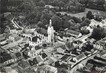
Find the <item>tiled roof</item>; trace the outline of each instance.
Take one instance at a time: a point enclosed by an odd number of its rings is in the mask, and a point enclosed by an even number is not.
[[[18,65],[22,68],[24,69],[28,67],[29,65],[30,64],[26,61],[23,60],[19,62]]]
[[[5,39],[4,34],[0,34],[0,41],[6,40]]]
[[[38,63],[44,60],[42,58],[39,54],[37,57],[36,55],[36,59]]]
[[[68,30],[65,32],[71,33],[69,34],[79,35],[79,32],[72,30]]]
[[[4,36],[4,34],[0,34],[0,38]]]
[[[57,47],[57,52],[60,53],[64,53],[66,51],[64,50],[60,47],[58,49]]]
[[[47,65],[45,65],[40,67],[39,66],[38,71],[45,70],[43,71],[48,71],[48,70],[53,73],[57,73],[56,70],[57,72],[57,68]]]
[[[57,48],[63,46],[63,44],[58,42],[54,43],[54,44],[53,48]]]
[[[53,57],[51,57],[45,62],[48,64],[52,64],[57,61],[57,59]]]

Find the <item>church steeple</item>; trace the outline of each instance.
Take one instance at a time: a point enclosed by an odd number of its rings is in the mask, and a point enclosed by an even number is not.
[[[52,20],[50,19],[49,25],[52,26]]]
[[[52,20],[50,18],[50,20],[47,32],[48,34],[48,43],[53,44],[54,38],[54,29],[52,25]]]

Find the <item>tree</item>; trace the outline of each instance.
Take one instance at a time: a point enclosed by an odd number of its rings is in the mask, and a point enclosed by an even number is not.
[[[56,31],[60,30],[63,26],[62,22],[62,18],[58,17],[60,16],[55,15],[50,19],[52,20],[52,24],[54,28]]]
[[[74,30],[79,32],[80,26],[81,26],[80,23],[78,23],[75,25],[75,29]]]
[[[4,33],[6,28],[7,24],[10,24],[6,21],[8,20],[3,16],[1,16],[1,20],[0,29],[1,33]]]
[[[58,6],[58,4],[59,0],[53,0],[52,5],[54,6]]]
[[[37,9],[31,10],[33,11],[26,15],[25,21],[26,20],[27,21],[31,24],[37,24],[38,22],[38,20],[39,22],[42,14],[42,10],[40,10],[36,8]],[[32,23],[30,23],[30,22],[31,22]]]
[[[70,20],[70,16],[69,16],[66,14],[62,16],[62,18],[63,28],[70,28],[71,25],[69,21]]]
[[[106,36],[106,29],[104,29],[102,34],[102,38],[105,38]]]
[[[45,24],[44,26],[43,22],[39,21],[37,24],[37,26],[44,28],[45,28]]]
[[[35,4],[39,2],[41,0],[33,0],[33,1]]]
[[[41,21],[43,19],[45,19],[49,21],[51,17],[49,14],[49,10],[48,9],[44,9],[42,12],[41,19],[40,17]]]
[[[63,15],[62,19],[64,19],[66,21],[70,20],[71,17],[69,15],[65,14],[66,15]]]
[[[102,21],[102,17],[99,15],[95,15],[95,18],[93,18],[97,21],[101,22]]]
[[[1,0],[1,5],[0,3],[1,7],[1,13],[4,12],[8,11],[7,10],[8,2],[8,0]]]
[[[97,5],[102,5],[102,7],[105,3],[105,0],[97,0]]]
[[[81,23],[81,19],[76,17],[72,17],[72,18],[75,22],[76,23]]]
[[[81,26],[80,32],[83,34],[81,35],[85,34],[89,34],[90,33],[89,30],[88,31],[86,26],[82,27]]]
[[[82,22],[80,27],[86,26],[90,26],[89,25],[91,21],[88,19],[84,19],[84,21]]]
[[[27,15],[31,13],[32,12],[34,11],[32,10],[35,10],[31,3],[29,2],[23,2],[18,8],[20,11]]]
[[[79,2],[85,6],[87,6],[89,1],[90,0],[80,0]]]
[[[105,33],[103,28],[98,25],[96,29],[95,27],[92,33],[91,37],[97,40],[101,40],[99,39],[106,37],[106,33]]]
[[[59,1],[58,5],[61,11],[62,6],[63,8],[65,4],[63,1]]]
[[[38,6],[43,7],[45,6],[45,2],[42,0],[39,2],[38,1]]]
[[[77,2],[76,5],[76,11],[81,12],[85,11],[85,7],[83,7],[83,5],[81,3]]]
[[[48,4],[52,1],[50,0],[42,0],[46,3],[44,4]]]
[[[67,22],[69,22],[70,26],[75,26],[75,21],[72,19],[71,19]]]
[[[70,1],[65,5],[68,7],[72,6],[70,5],[74,6],[77,5],[74,3],[76,2]]]
[[[25,21],[26,20],[31,24],[36,24],[38,22],[37,13],[33,12],[31,13],[26,15]]]
[[[106,12],[106,1],[104,5],[104,9]]]
[[[41,20],[44,25],[45,25],[49,24],[48,20],[44,19],[42,20]]]
[[[65,3],[65,4],[69,2],[69,0],[60,0]]]
[[[64,21],[63,28],[70,28],[70,23],[68,21]]]
[[[85,16],[89,19],[93,19],[94,17],[94,16],[91,11],[88,11],[87,15]]]

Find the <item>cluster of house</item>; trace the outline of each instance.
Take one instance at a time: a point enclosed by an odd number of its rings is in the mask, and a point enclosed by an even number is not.
[[[15,29],[15,31],[11,31],[8,37],[5,36],[9,34],[0,34],[0,54],[0,71],[2,72],[8,70],[7,66],[12,67],[8,69],[12,71],[14,68],[13,73],[16,69],[17,72],[15,73],[28,73],[30,70],[30,73],[34,73],[39,72],[39,73],[46,72],[56,73],[60,70],[57,69],[65,69],[66,71],[67,72],[72,73],[75,71],[80,70],[78,71],[91,72],[92,70],[92,68],[98,69],[98,71],[101,71],[101,67],[103,70],[106,65],[106,53],[104,52],[106,47],[105,42],[105,38],[97,42],[96,43],[94,39],[88,39],[88,36],[90,35],[83,35],[77,38],[74,38],[80,35],[76,32],[72,31],[66,31],[75,37],[66,37],[60,38],[58,35],[58,40],[55,42],[53,42],[53,45],[48,44],[48,37],[51,42],[50,43],[52,42],[50,38],[51,36],[51,34],[47,37],[42,34],[37,33],[35,29],[35,28],[33,29],[25,29],[20,31],[20,30]],[[76,33],[76,35],[73,35],[73,33]],[[16,31],[17,33],[13,33]],[[104,43],[105,44],[101,44],[102,43],[100,42]],[[42,45],[45,44],[46,46]],[[101,43],[99,44],[97,43]],[[8,71],[7,73],[9,73]],[[11,71],[10,73],[12,73]],[[83,40],[85,41],[82,41]]]

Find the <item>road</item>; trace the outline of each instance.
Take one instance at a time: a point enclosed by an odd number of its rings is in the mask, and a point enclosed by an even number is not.
[[[96,52],[96,53],[92,55],[80,62],[75,66],[71,69],[70,73],[77,73],[76,69],[77,70],[79,66],[79,64],[81,64],[85,65],[89,59],[93,59],[95,55],[96,56],[99,52]]]

